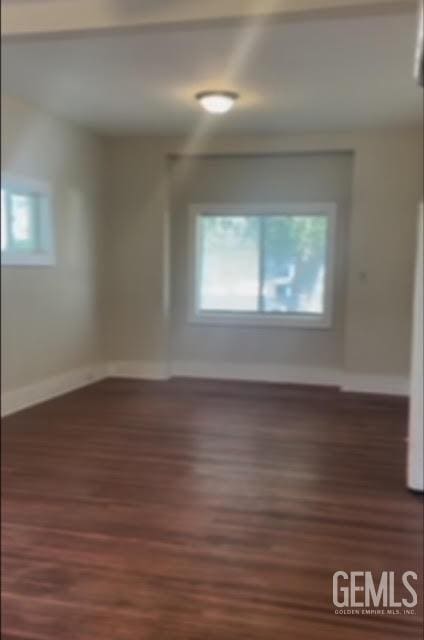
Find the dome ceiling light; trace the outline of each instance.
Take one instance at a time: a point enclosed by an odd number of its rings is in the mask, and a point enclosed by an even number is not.
[[[196,98],[206,112],[213,114],[224,114],[231,110],[235,102],[240,97],[237,93],[229,91],[204,91],[196,94]]]

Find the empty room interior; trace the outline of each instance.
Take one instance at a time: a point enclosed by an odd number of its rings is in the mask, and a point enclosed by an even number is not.
[[[416,640],[423,636],[423,88],[423,2],[396,0],[2,0],[1,190],[2,364],[2,636],[3,640]]]

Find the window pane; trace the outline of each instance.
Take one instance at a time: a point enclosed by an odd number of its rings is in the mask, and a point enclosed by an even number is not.
[[[7,246],[7,227],[6,204],[6,193],[4,189],[1,189],[1,249],[2,251],[6,250]]]
[[[37,240],[36,215],[34,198],[29,195],[12,194],[10,200],[11,204],[10,219],[10,240],[12,245],[15,250],[32,251],[36,250]]]
[[[258,311],[259,281],[259,227],[258,218],[254,217],[231,216],[205,216],[200,218],[201,232],[200,278],[199,302],[201,310],[239,311]]]
[[[277,216],[267,217],[264,221],[264,268],[263,307],[264,311],[271,312],[313,313],[320,314],[324,312],[324,306],[327,229],[328,221],[326,216],[314,215],[312,216]]]

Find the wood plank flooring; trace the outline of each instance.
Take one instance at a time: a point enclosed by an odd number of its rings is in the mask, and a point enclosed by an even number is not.
[[[11,640],[397,640],[422,638],[422,566],[423,502],[404,487],[405,444],[407,407],[405,401],[345,395],[336,391],[243,383],[178,380],[151,382],[110,379],[6,418],[2,427],[3,519],[2,639]],[[335,570],[418,571],[421,579],[419,605],[414,616],[335,616],[332,600],[332,575]]]

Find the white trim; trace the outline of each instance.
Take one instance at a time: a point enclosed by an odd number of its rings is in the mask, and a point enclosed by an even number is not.
[[[1,177],[1,188],[6,192],[6,208],[5,215],[10,203],[10,191],[31,196],[37,196],[39,203],[39,218],[40,248],[36,251],[18,251],[7,248],[1,251],[1,265],[6,267],[9,266],[20,266],[24,267],[33,266],[54,266],[56,262],[55,249],[55,237],[54,222],[52,206],[52,192],[50,184],[47,182],[7,172],[2,172]]]
[[[218,325],[292,327],[314,329],[326,329],[331,327],[333,315],[334,280],[335,262],[337,205],[333,202],[300,203],[286,202],[274,203],[218,204],[208,203],[196,203],[189,206],[188,268],[188,322],[196,324]],[[261,313],[256,312],[205,311],[200,309],[199,300],[199,282],[200,238],[199,221],[200,217],[210,215],[232,216],[239,215],[249,216],[272,215],[325,215],[328,221],[324,312],[320,314]]]
[[[422,0],[419,0],[418,6],[417,32],[415,53],[414,60],[414,77],[417,82],[420,86],[423,86],[424,80],[423,76],[424,60],[424,6]]]
[[[382,375],[376,374],[348,373],[345,372],[343,376],[343,383],[341,387],[342,391],[375,394],[380,394],[398,396],[409,396],[410,388],[409,376]]]
[[[245,326],[263,328],[268,328],[272,327],[276,328],[317,329],[327,329],[331,327],[331,321],[320,314],[284,314],[279,315],[270,313],[248,312],[211,312],[203,311],[196,314],[192,313],[189,318],[189,323],[193,324],[211,326]]]
[[[407,486],[412,490],[424,491],[424,425],[423,402],[423,355],[424,333],[423,310],[424,305],[423,296],[423,274],[424,270],[423,257],[424,207],[421,202],[418,220],[417,231],[417,245],[415,271],[415,286],[413,316],[413,325],[411,347],[411,396],[408,433]]]
[[[226,362],[220,363],[174,361],[171,365],[170,374],[176,376],[203,378],[282,383],[305,385],[334,386],[343,391],[349,392],[403,396],[409,396],[409,377],[360,374],[347,374],[339,369],[330,367],[326,368],[305,366],[283,365],[264,363],[243,364]]]
[[[164,380],[169,379],[169,368],[168,363],[164,362],[138,361],[112,361],[106,364],[106,372],[109,377],[119,377],[139,379]]]
[[[1,267],[47,267],[55,265],[55,257],[49,253],[33,253],[15,252],[6,250],[2,252],[1,259]]]
[[[105,367],[101,364],[94,364],[94,365],[70,371],[46,378],[40,381],[9,391],[2,392],[1,397],[1,415],[5,416],[10,414],[51,399],[74,390],[88,385],[105,377]]]
[[[150,380],[166,380],[173,376],[230,380],[251,381],[306,385],[335,386],[342,391],[400,396],[409,396],[409,381],[407,377],[360,374],[346,374],[336,368],[329,368],[283,365],[264,363],[247,364],[223,362],[219,363],[176,361],[169,364],[165,362],[137,361],[112,361],[69,371],[11,391],[1,392],[1,415],[5,416],[88,385],[108,377],[114,377]]]
[[[338,387],[343,391],[350,392],[404,396],[409,396],[409,382],[408,377],[361,374],[347,374],[336,368],[328,368],[271,364],[265,363],[260,364],[216,363],[174,361],[171,366],[170,372],[171,376],[180,376],[219,379],[229,379],[245,381],[251,381],[330,386]]]
[[[226,362],[218,363],[174,361],[171,365],[170,371],[172,376],[176,376],[230,380],[301,384],[311,385],[340,386],[341,373],[335,369],[330,369],[315,367],[289,366],[265,363],[243,364]]]
[[[7,186],[18,191],[27,193],[36,192],[45,193],[51,196],[51,190],[50,183],[47,181],[8,171],[2,171],[1,176],[2,188]]]

